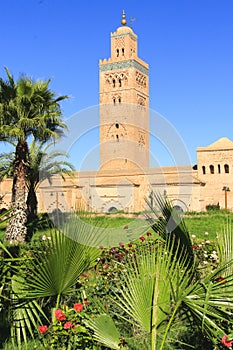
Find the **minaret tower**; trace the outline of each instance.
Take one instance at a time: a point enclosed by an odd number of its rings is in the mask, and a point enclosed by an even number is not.
[[[99,64],[100,76],[100,170],[114,170],[112,171],[135,169],[141,168],[145,169],[149,167],[149,98],[148,75],[148,64],[139,58],[137,52],[137,36],[130,27],[126,26],[126,17],[123,10],[121,25],[114,33],[111,33],[111,57],[108,59],[100,60]]]

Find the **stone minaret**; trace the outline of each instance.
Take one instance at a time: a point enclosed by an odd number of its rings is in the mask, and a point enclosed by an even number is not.
[[[114,33],[111,33],[111,58],[99,61],[100,79],[100,169],[113,171],[135,169],[145,169],[149,167],[149,93],[148,70],[148,64],[139,58],[137,52],[137,36],[130,27],[126,26],[126,20],[124,11],[123,10],[121,25]]]

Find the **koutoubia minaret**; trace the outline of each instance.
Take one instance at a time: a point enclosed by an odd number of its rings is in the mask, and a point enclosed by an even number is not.
[[[136,169],[147,169],[149,166],[149,95],[148,64],[138,57],[137,36],[133,31],[131,27],[127,26],[126,17],[123,10],[121,25],[114,33],[111,33],[111,58],[100,60],[99,64],[100,88],[100,170],[109,170],[114,171]]]

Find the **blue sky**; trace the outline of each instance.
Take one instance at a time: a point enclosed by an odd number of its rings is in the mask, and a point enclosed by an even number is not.
[[[191,163],[196,164],[196,147],[208,145],[221,137],[227,137],[233,140],[232,130],[233,106],[233,0],[146,0],[142,1],[130,0],[107,1],[51,0],[1,0],[0,75],[5,78],[4,66],[8,67],[16,80],[21,72],[34,78],[52,79],[51,88],[58,94],[67,94],[72,97],[61,105],[66,119],[82,110],[98,104],[98,59],[110,57],[110,33],[116,30],[120,23],[122,9],[126,11],[127,18],[137,18],[133,23],[133,30],[138,35],[139,57],[145,60],[150,66],[150,107],[164,117],[180,135],[190,155]],[[89,149],[95,148],[98,143],[98,132],[96,129],[87,134],[71,151],[71,160],[78,169]],[[161,165],[168,165],[171,160],[161,147],[152,140],[153,152]],[[75,122],[77,129],[85,121],[82,113],[78,113]]]

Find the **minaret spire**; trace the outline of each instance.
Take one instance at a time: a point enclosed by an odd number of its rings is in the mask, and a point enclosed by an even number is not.
[[[133,169],[145,169],[149,168],[149,111],[148,64],[139,58],[137,52],[137,36],[127,24],[125,10],[122,13],[121,25],[111,35],[111,57],[100,61],[100,121],[100,166],[101,170],[107,170],[112,172]]]
[[[127,22],[126,19],[125,11],[123,9],[122,14],[122,18],[121,23],[123,26],[126,25]]]

